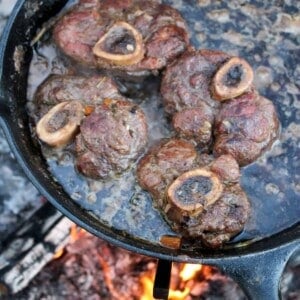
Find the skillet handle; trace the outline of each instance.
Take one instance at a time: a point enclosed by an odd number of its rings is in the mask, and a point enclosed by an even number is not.
[[[216,266],[220,269],[227,275],[231,276],[242,288],[249,299],[254,300],[276,300],[281,298],[279,286],[280,280],[286,263],[292,254],[298,249],[300,245],[299,241],[295,241],[295,242],[281,246],[278,248],[259,253],[255,253],[250,255],[225,258],[217,263],[212,260],[212,264]],[[168,299],[172,262],[164,260],[159,260],[157,266],[157,267],[153,290],[153,295],[155,299]]]
[[[167,300],[168,298],[169,292],[169,288],[171,276],[172,261],[162,260],[158,260],[157,265],[156,272],[153,289],[153,295],[154,299],[160,299]]]
[[[290,257],[299,247],[299,243],[295,242],[291,244],[284,245],[279,248],[264,252],[244,257],[237,257],[229,259],[225,259],[218,266],[224,273],[232,277],[242,288],[249,299],[256,300],[274,300],[281,299],[280,290],[280,279],[287,261]]]

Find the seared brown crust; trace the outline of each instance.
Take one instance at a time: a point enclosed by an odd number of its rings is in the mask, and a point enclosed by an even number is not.
[[[276,111],[273,103],[269,100],[252,91],[245,94],[237,98],[223,103],[216,120],[214,134],[216,138],[214,145],[214,151],[215,155],[230,154],[236,159],[240,166],[244,166],[253,162],[267,149],[272,145],[278,134],[279,123]]]
[[[212,98],[210,91],[211,79],[216,71],[224,62],[231,57],[227,54],[220,51],[210,50],[206,50],[193,51],[184,53],[183,55],[167,68],[162,79],[161,89],[165,110],[168,114],[172,115],[177,112],[187,108],[192,108],[201,107],[205,104],[212,108],[216,108],[219,107],[220,103]]]
[[[176,139],[164,140],[150,150],[139,163],[137,173],[138,183],[153,196],[154,201],[154,205],[159,208],[166,219],[174,231],[189,239],[200,239],[203,244],[209,247],[215,248],[220,247],[227,241],[242,230],[249,216],[250,210],[250,206],[246,195],[241,188],[239,184],[239,178],[240,174],[238,165],[232,156],[228,155],[221,156],[217,160],[202,154],[199,158],[193,145],[184,140]],[[218,182],[222,185],[221,194],[215,202],[211,202],[203,211],[203,209],[192,211],[182,209],[170,201],[167,196],[168,187],[183,174],[191,172],[199,167],[208,174],[215,174],[212,176],[218,178]]]
[[[207,150],[211,144],[212,138],[212,128],[214,120],[214,115],[212,109],[206,105],[201,106],[203,107],[192,108],[188,108],[174,114],[172,121],[173,127],[179,137],[189,140],[193,142],[197,145],[203,150]]]
[[[81,132],[76,141],[77,149],[77,155],[76,165],[78,170],[83,174],[89,177],[96,178],[106,178],[115,174],[118,174],[129,168],[130,166],[138,157],[143,152],[147,142],[147,126],[145,116],[143,112],[139,107],[132,103],[127,101],[105,100],[101,105],[97,106],[94,112],[84,120],[81,126]]]
[[[214,119],[220,105],[219,101],[212,98],[210,88],[213,76],[220,66],[230,58],[226,53],[219,51],[203,49],[198,51],[188,51],[166,68],[163,76],[161,86],[161,91],[163,98],[164,109],[168,115],[172,116],[172,124],[177,136],[190,140],[203,152],[208,151],[211,145],[213,134]]]
[[[91,77],[67,75],[52,75],[45,80],[43,84],[40,85],[35,95],[34,100],[40,115],[42,115],[49,110],[49,107],[51,107],[62,102],[69,101],[78,101],[86,105],[96,105],[101,104],[103,100],[107,98],[118,99],[125,99],[120,94],[115,83],[111,78],[104,76],[91,76]]]
[[[156,206],[162,208],[163,206],[164,196],[166,185],[168,185],[177,177],[182,173],[191,169],[195,165],[197,157],[197,153],[193,145],[185,140],[175,139],[168,140],[166,139],[151,148],[145,156],[139,162],[137,170],[137,179],[142,188],[150,192],[157,200]]]
[[[179,12],[169,6],[160,4],[155,1],[145,1],[135,0],[119,1],[111,0],[99,1],[81,1],[73,10],[68,13],[56,24],[53,34],[55,41],[64,53],[78,61],[89,65],[107,69],[113,69],[125,71],[131,75],[145,75],[152,71],[156,71],[166,66],[169,62],[182,53],[188,47],[189,41],[187,30],[185,23]],[[119,66],[111,64],[93,54],[92,49],[98,41],[114,23],[119,21],[124,21],[131,25],[142,34],[145,50],[144,58],[138,63],[127,66]]]
[[[213,153],[217,156],[225,154],[230,154],[236,159],[240,166],[244,166],[253,162],[272,145],[278,134],[279,123],[275,108],[271,101],[259,95],[252,85],[252,71],[246,61],[235,57],[231,59],[228,54],[213,50],[200,50],[185,53],[176,61],[167,68],[163,77],[161,88],[166,113],[173,117],[172,124],[178,136],[190,140],[203,151],[209,151],[213,140]],[[247,81],[242,83],[244,93],[235,98],[220,102],[213,97],[211,87],[214,75],[229,62],[237,65],[240,60],[247,66],[243,80]],[[233,72],[232,76],[237,75]]]
[[[230,182],[235,183],[233,182],[238,182],[240,177],[240,173],[239,166],[237,162],[233,157],[232,155],[223,155],[216,159],[211,162],[211,171],[212,171],[217,174],[221,178],[223,182]]]
[[[245,193],[241,188],[239,184],[232,185],[227,185],[220,199],[214,204],[216,205],[209,206],[205,213],[203,213],[199,218],[190,218],[185,224],[183,229],[191,237],[197,238],[199,237],[204,244],[209,247],[216,248],[222,247],[223,244],[228,241],[242,230],[249,216],[250,210],[250,205]]]

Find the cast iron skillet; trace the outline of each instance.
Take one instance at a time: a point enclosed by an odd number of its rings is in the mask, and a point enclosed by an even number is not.
[[[299,223],[268,238],[265,238],[246,247],[213,251],[209,250],[193,251],[188,249],[172,250],[162,247],[158,244],[136,238],[128,235],[123,232],[107,226],[91,216],[87,211],[71,200],[60,184],[54,180],[48,170],[46,162],[43,160],[40,149],[34,146],[29,128],[28,116],[25,107],[28,69],[32,56],[30,42],[44,22],[59,12],[67,0],[49,0],[45,1],[35,0],[24,1],[20,0],[16,5],[2,37],[1,44],[0,79],[0,124],[4,131],[8,141],[15,156],[29,178],[44,196],[60,211],[80,226],[101,238],[113,244],[138,253],[160,259],[159,268],[163,273],[169,270],[172,261],[192,263],[200,263],[218,266],[226,273],[230,275],[241,284],[248,296],[254,299],[277,299],[279,294],[278,282],[286,262],[293,252],[298,248],[300,239],[300,227]],[[162,296],[163,292],[158,285],[158,296]]]

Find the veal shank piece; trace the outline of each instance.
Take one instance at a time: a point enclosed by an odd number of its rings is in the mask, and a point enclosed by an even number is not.
[[[244,166],[253,162],[272,145],[278,134],[279,123],[275,108],[271,101],[266,99],[258,94],[253,87],[253,70],[246,61],[238,57],[232,57],[225,53],[213,50],[200,50],[198,51],[190,51],[184,54],[176,61],[166,68],[163,78],[161,88],[166,113],[171,116],[173,128],[179,137],[189,140],[199,147],[203,151],[209,151],[212,146],[215,155],[230,154],[236,159],[240,166]]]
[[[92,113],[84,119],[81,125],[81,131],[76,140],[76,146],[77,154],[76,165],[79,172],[88,177],[99,179],[103,179],[119,174],[128,169],[131,165],[143,152],[147,143],[147,125],[145,116],[142,110],[136,105],[128,101],[120,100],[114,100],[106,99],[102,104],[98,105]]]
[[[215,155],[230,154],[237,160],[240,166],[244,166],[255,161],[262,153],[272,145],[278,134],[279,126],[279,122],[275,108],[271,101],[261,96],[256,91],[251,91],[237,98],[223,103],[217,117],[214,132],[215,137],[214,150]]]
[[[193,145],[185,140],[178,139],[162,140],[148,152],[139,163],[137,171],[137,176],[139,184],[152,195],[155,205],[162,213],[173,230],[187,239],[200,240],[204,245],[214,248],[220,247],[243,229],[250,212],[250,206],[246,195],[240,186],[239,181],[240,174],[238,164],[231,155],[223,155],[216,159],[207,155],[198,155]]]
[[[65,101],[79,101],[84,105],[88,105],[92,106],[101,104],[103,100],[108,98],[113,99],[122,99],[124,98],[119,92],[116,85],[112,79],[108,77],[99,75],[90,77],[69,75],[51,75],[40,85],[35,95],[34,100],[36,104],[38,116],[44,115],[51,107]]]
[[[221,102],[215,100],[212,96],[211,89],[212,78],[217,71],[231,56],[221,51],[209,50],[200,50],[198,51],[189,51],[185,53],[178,59],[168,66],[163,76],[161,87],[161,91],[163,98],[164,107],[166,112],[172,119],[172,125],[179,137],[187,139],[193,142],[203,150],[207,150],[210,145],[212,140],[212,136],[214,119]]]
[[[186,50],[189,44],[189,40],[186,25],[179,12],[169,6],[161,4],[157,1],[125,0],[81,0],[73,9],[59,20],[54,29],[54,39],[63,52],[77,61],[94,67],[117,70],[125,74],[135,76],[144,76],[161,69]]]
[[[206,105],[214,109],[218,108],[220,106],[220,102],[215,100],[212,96],[211,89],[211,85],[212,79],[217,70],[228,60],[230,59],[230,55],[220,51],[203,49],[205,50],[189,51],[185,53],[178,59],[168,66],[164,73],[161,86],[161,92],[163,97],[164,107],[167,114],[172,115],[187,108],[194,108]]]

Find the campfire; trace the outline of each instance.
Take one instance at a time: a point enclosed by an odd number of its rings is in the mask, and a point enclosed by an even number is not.
[[[92,235],[76,226],[66,218],[62,216],[47,202],[35,215],[3,242],[0,264],[0,298],[4,296],[13,297],[13,299],[58,299],[127,300],[152,300],[155,274],[157,270],[157,259],[151,258],[133,253],[114,246]],[[230,278],[221,273],[217,268],[211,266],[196,264],[173,263],[169,288],[169,300],[187,300],[216,298],[225,299],[247,299],[239,286]],[[284,274],[282,284],[283,299],[288,299],[299,292],[299,262],[296,257],[287,268],[288,272]]]
[[[73,299],[82,299],[86,298],[97,299],[124,300],[132,299],[153,300],[153,287],[156,268],[156,263],[155,259],[132,253],[109,244],[75,226],[71,226],[69,242],[66,247],[57,251],[48,265],[41,270],[39,274],[29,285],[26,289],[18,293],[17,297],[31,298],[34,293],[33,299],[39,299],[47,294],[59,297],[64,295]],[[221,274],[215,267],[193,264],[173,263],[169,295],[169,300],[190,300],[211,295],[222,295],[227,298],[244,299],[243,293],[237,285],[230,279]]]
[[[196,296],[200,290],[195,289],[197,279],[200,274],[201,270],[203,269],[202,265],[184,264],[176,264],[172,269],[170,290],[169,293],[169,300],[185,300],[191,294]],[[141,282],[143,286],[143,293],[140,300],[152,300],[153,298],[152,294],[153,288],[154,276],[154,272],[150,271],[149,274],[143,274],[141,277]]]
[[[156,270],[156,265],[155,260],[134,254],[128,253],[127,251],[111,246],[104,242],[101,242],[102,246],[99,250],[103,253],[98,256],[99,265],[103,273],[104,282],[110,294],[113,299],[130,299],[153,300],[153,289]],[[174,263],[172,269],[169,296],[169,300],[181,300],[198,299],[201,295],[205,295],[209,291],[211,282],[215,280],[223,280],[227,284],[227,279],[219,273],[217,269],[210,266],[206,266],[199,264],[194,264]],[[74,225],[70,230],[70,242],[67,247],[59,250],[53,255],[53,260],[58,260],[62,259],[63,255],[67,256],[71,253],[77,253],[81,247],[85,249],[84,243],[95,239],[90,234]],[[121,258],[125,258],[128,264],[137,264],[130,267],[131,272],[128,275],[134,276],[133,280],[128,280],[135,283],[131,287],[127,284],[128,294],[126,297],[117,287],[115,282],[118,271],[118,264],[122,262],[117,259],[115,266],[111,264],[110,260],[115,254]],[[141,267],[141,272],[137,273],[133,270],[136,267]],[[231,281],[229,282],[233,285],[236,285]]]

